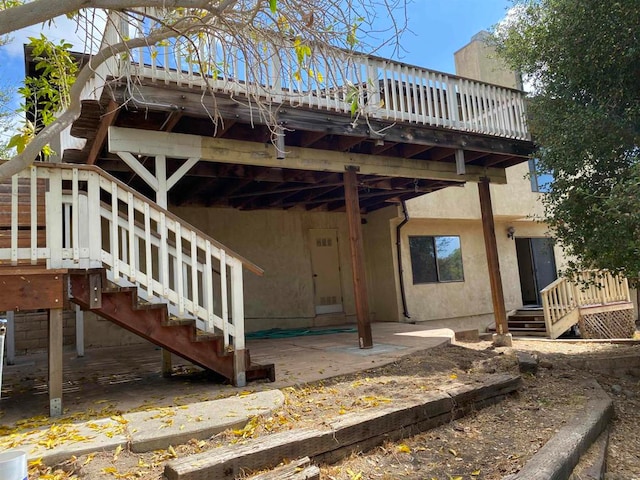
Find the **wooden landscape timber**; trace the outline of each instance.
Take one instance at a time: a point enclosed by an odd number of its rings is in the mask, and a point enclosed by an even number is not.
[[[292,461],[285,465],[276,468],[270,471],[249,477],[247,480],[320,480],[320,469],[314,465],[310,465],[310,460],[308,456],[300,459]]]
[[[190,456],[169,462],[165,467],[164,474],[168,480],[182,480],[231,479],[244,472],[274,467],[284,459],[308,456],[318,462],[333,463],[356,451],[365,451],[390,440],[405,438],[461,417],[472,411],[500,401],[504,396],[517,390],[522,382],[519,376],[505,375],[492,375],[479,385],[460,385],[440,391],[426,393],[423,397],[395,404],[382,408],[348,415],[327,423],[327,428],[292,430]]]

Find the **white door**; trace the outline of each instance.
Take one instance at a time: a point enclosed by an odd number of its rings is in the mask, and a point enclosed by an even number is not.
[[[314,302],[316,315],[323,314],[343,312],[339,257],[338,249],[337,230],[333,229],[311,229],[309,232],[312,270],[314,286]]]

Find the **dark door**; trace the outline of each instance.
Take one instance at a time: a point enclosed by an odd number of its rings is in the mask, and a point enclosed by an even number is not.
[[[516,238],[516,248],[523,302],[526,305],[541,305],[540,290],[544,288],[551,283],[557,278],[556,266],[553,248],[553,240],[546,238]]]

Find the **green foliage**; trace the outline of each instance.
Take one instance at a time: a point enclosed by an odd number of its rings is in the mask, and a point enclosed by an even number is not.
[[[507,25],[495,28],[498,50],[509,63],[532,81],[534,89],[528,108],[530,130],[539,146],[539,165],[542,173],[553,173],[552,190],[544,196],[546,220],[569,254],[576,257],[570,268],[607,268],[614,271],[624,271],[631,277],[639,277],[640,267],[640,87],[640,11],[637,0],[606,2],[598,0],[530,0],[516,4],[516,13]]]
[[[57,114],[66,108],[70,101],[69,93],[78,72],[78,65],[70,52],[71,44],[61,41],[57,45],[41,34],[41,37],[29,37],[38,75],[34,77],[26,77],[24,84],[18,91],[23,99],[22,109],[26,114],[25,124],[10,140],[9,147],[15,147],[19,154],[26,146],[40,130],[54,121]],[[52,153],[49,146],[44,148],[42,153],[47,156]]]

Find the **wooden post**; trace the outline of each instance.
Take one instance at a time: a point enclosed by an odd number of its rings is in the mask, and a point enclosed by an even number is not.
[[[79,305],[75,305],[75,310],[76,337],[76,352],[78,357],[84,357],[84,313],[81,309]]]
[[[62,397],[63,375],[63,309],[57,308],[48,310],[49,339],[48,352],[48,384],[50,408],[50,416],[54,417],[62,415]]]
[[[362,240],[361,222],[356,167],[349,166],[343,175],[346,209],[349,231],[354,291],[360,349],[372,348],[373,344],[369,315],[364,256],[364,248]]]
[[[157,155],[155,161],[156,179],[158,183],[158,188],[156,191],[156,202],[161,208],[168,209],[167,175],[166,168],[166,157],[162,155]],[[168,378],[172,376],[172,359],[171,352],[165,349],[161,349],[161,371],[163,377]],[[168,265],[164,265],[161,259],[159,265],[161,275],[160,273],[160,278],[168,278]],[[166,244],[162,247],[166,248]]]
[[[7,330],[5,338],[5,342],[6,360],[7,365],[11,365],[15,364],[15,321],[14,312],[14,310],[6,311],[7,326]],[[2,361],[1,357],[0,361]]]
[[[495,320],[496,328],[496,332],[500,335],[508,334],[508,328],[498,255],[493,214],[489,184],[488,178],[483,178],[478,184],[484,239],[486,252],[490,283]]]

